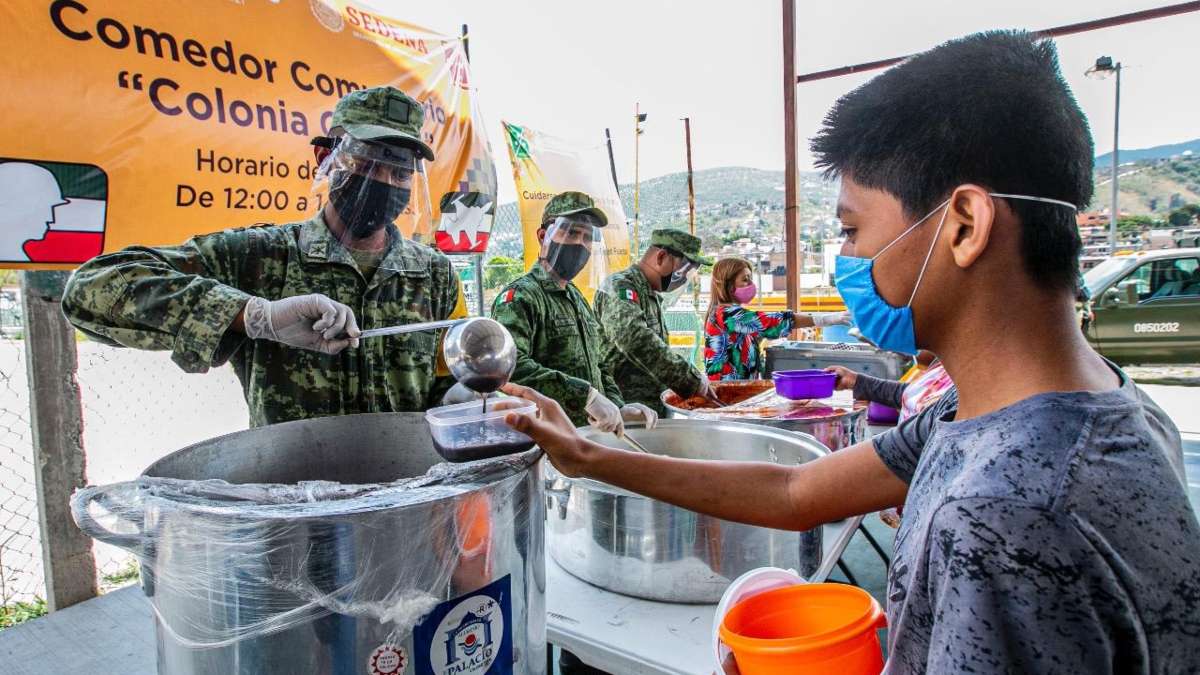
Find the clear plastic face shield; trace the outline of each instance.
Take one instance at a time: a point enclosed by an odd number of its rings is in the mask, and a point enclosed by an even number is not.
[[[589,214],[574,214],[556,218],[544,226],[546,230],[539,254],[539,260],[546,270],[558,281],[572,281],[587,280],[589,288],[597,288],[607,275],[604,241],[600,229],[600,220]]]
[[[699,276],[700,265],[675,252],[665,249],[664,250],[674,262],[675,268],[669,277],[664,277],[662,289],[659,293],[663,300],[663,307],[671,307],[686,293]]]
[[[315,145],[330,148],[331,152],[321,163],[314,181],[315,200],[323,207],[327,223],[347,249],[356,250],[375,248],[380,240],[379,233],[393,223],[403,237],[423,242],[431,238],[433,220],[429,189],[421,155],[415,148],[383,142],[361,141],[346,134],[338,137],[314,141]]]

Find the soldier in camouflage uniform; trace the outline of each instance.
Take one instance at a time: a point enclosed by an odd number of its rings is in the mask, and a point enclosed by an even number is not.
[[[659,229],[652,233],[649,247],[640,261],[606,279],[595,295],[595,311],[605,334],[603,364],[619,384],[622,395],[626,401],[644,404],[662,415],[666,412],[659,395],[670,388],[684,398],[699,395],[711,397],[707,378],[685,358],[671,351],[660,293],[676,290],[686,284],[702,264],[711,264],[712,260],[700,254],[701,243],[698,238],[679,230]]]
[[[302,418],[372,412],[419,411],[435,404],[452,381],[435,373],[438,334],[426,332],[357,341],[360,329],[465,316],[459,282],[446,256],[402,237],[393,222],[406,207],[414,174],[434,153],[421,139],[423,107],[394,87],[379,87],[352,92],[339,101],[331,118],[331,138],[314,139],[316,158],[329,184],[329,201],[308,221],[228,230],[192,238],[181,246],[156,248],[137,246],[93,259],[74,272],[61,303],[69,320],[94,340],[124,347],[171,351],[173,360],[187,372],[202,372],[230,361],[242,384],[253,427]]]
[[[623,429],[623,417],[644,417],[651,426],[658,417],[640,406],[625,406],[610,373],[601,368],[601,332],[591,309],[578,289],[571,281],[598,252],[599,228],[607,225],[607,218],[588,195],[580,192],[564,192],[553,197],[546,206],[538,236],[541,247],[538,260],[529,272],[515,280],[498,295],[493,306],[493,317],[510,331],[516,344],[518,359],[512,381],[536,389],[559,403],[578,427],[590,422],[609,432]]]

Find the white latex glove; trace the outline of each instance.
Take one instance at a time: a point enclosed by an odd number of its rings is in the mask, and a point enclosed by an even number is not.
[[[718,407],[722,407],[725,405],[720,399],[712,388],[710,380],[705,376],[701,375],[701,385],[696,395],[703,397],[713,403]]]
[[[658,415],[654,410],[643,404],[637,403],[628,403],[620,409],[623,420],[627,422],[634,421],[639,419],[644,420],[646,429],[654,429],[658,420]]]
[[[825,327],[835,325],[852,325],[851,314],[848,312],[835,312],[833,313],[820,313],[812,315],[814,326],[819,327]]]
[[[243,315],[246,335],[253,339],[267,339],[290,346],[334,355],[349,347],[358,347],[360,332],[352,309],[321,294],[309,294],[272,301],[257,297],[252,297],[245,307]]]
[[[602,431],[614,433],[620,435],[624,432],[622,415],[620,409],[610,400],[594,388],[590,388],[585,410],[589,418],[589,425]]]

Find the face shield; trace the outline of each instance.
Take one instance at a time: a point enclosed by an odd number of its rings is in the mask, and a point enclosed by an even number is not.
[[[423,242],[430,240],[432,229],[432,213],[428,185],[421,157],[413,148],[386,143],[361,141],[347,135],[328,140],[333,149],[318,169],[314,185],[318,204],[329,204],[344,228],[331,228],[341,232],[342,243],[351,250],[364,247],[355,243],[371,239],[390,224],[396,224],[401,236]]]
[[[675,268],[671,275],[662,278],[663,288],[659,293],[663,300],[663,307],[671,307],[687,292],[691,284],[698,276],[701,265],[671,251],[667,251],[675,262]]]
[[[540,249],[539,259],[550,274],[560,281],[571,281],[581,278],[587,279],[591,288],[597,288],[606,275],[606,257],[603,250],[604,244],[600,229],[600,220],[589,214],[574,214],[556,218],[546,226],[546,233]]]

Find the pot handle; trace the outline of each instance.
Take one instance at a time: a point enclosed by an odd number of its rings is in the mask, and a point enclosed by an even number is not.
[[[72,516],[79,529],[89,536],[103,542],[141,555],[144,541],[143,523],[131,521],[123,516],[121,512],[129,510],[120,508],[108,491],[109,486],[86,487],[76,492],[71,501]],[[116,518],[136,529],[136,534],[116,533],[102,526],[91,516],[90,507],[94,502],[111,511]]]
[[[560,520],[565,520],[567,507],[570,496],[570,487],[556,487],[557,481],[547,480],[544,481],[544,489],[547,499],[548,512],[557,506],[557,510]]]

